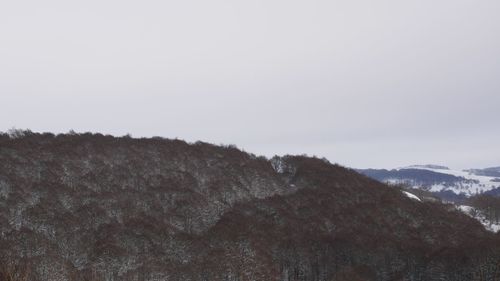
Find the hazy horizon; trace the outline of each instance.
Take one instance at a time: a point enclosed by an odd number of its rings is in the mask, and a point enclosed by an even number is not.
[[[44,134],[42,133],[65,134],[73,134],[71,133],[82,134],[87,133],[109,135],[116,137],[120,137],[127,136],[137,139],[144,138],[148,138],[159,137],[172,140],[176,139],[188,142],[188,143],[192,144],[198,141],[207,142],[216,145],[224,146],[229,145],[234,145],[239,149],[244,151],[248,153],[256,154],[258,156],[264,156],[270,159],[274,156],[297,155],[306,155],[310,157],[327,158],[330,162],[343,165],[350,168],[367,169],[367,168],[392,169],[402,168],[417,165],[436,165],[445,166],[451,169],[466,169],[477,168],[481,169],[495,167],[499,166],[469,167],[459,167],[447,165],[446,163],[408,163],[397,166],[374,166],[366,167],[350,166],[344,163],[340,163],[334,159],[330,159],[323,155],[313,154],[309,154],[304,152],[290,153],[263,153],[261,154],[254,151],[250,151],[236,144],[232,143],[219,143],[211,142],[203,140],[191,140],[185,139],[178,137],[173,137],[157,135],[149,135],[147,136],[143,135],[139,136],[130,134],[132,133],[120,134],[115,134],[103,132],[87,131],[76,131],[72,129],[66,132],[38,131],[34,131],[28,128],[19,128],[13,127],[9,129],[2,131],[0,129],[0,133],[9,133],[9,131],[22,130],[28,130],[37,133]]]
[[[26,0],[0,2],[0,131],[6,131],[13,127],[41,132],[98,132],[120,136],[129,133],[136,137],[159,136],[184,139],[190,142],[200,140],[217,144],[234,144],[246,151],[262,155],[302,154],[315,155],[346,166],[358,168],[392,168],[416,164],[439,164],[461,169],[500,166],[500,131],[497,124],[500,119],[500,32],[500,1],[367,1],[212,1],[190,0],[181,2],[92,0],[79,3],[55,0],[43,1]]]

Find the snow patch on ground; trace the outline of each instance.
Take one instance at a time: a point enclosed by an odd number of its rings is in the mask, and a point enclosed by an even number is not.
[[[404,191],[402,192],[408,197],[414,200],[416,200],[420,202],[421,202],[421,199],[415,195],[411,193]]]
[[[460,205],[456,208],[471,217],[477,220],[488,230],[496,233],[496,232],[500,231],[500,223],[496,223],[489,220],[488,220],[482,212],[478,210],[473,207],[464,205]]]

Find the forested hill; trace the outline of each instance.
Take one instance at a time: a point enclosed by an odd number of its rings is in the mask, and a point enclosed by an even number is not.
[[[200,142],[189,144],[183,141],[159,138],[143,139],[106,136],[99,134],[39,134],[19,131],[0,135],[0,253],[1,261],[0,278],[6,270],[28,272],[31,280],[198,280],[265,281],[416,280],[498,280],[500,272],[500,236],[484,230],[480,223],[448,205],[412,200],[397,190],[350,170],[321,159],[298,156],[277,157],[268,159],[243,152],[232,146],[218,146]]]

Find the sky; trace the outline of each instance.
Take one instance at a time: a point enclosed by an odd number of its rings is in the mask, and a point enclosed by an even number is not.
[[[0,3],[0,132],[14,127],[41,132],[100,132],[119,136],[129,133],[135,137],[159,136],[220,144],[234,144],[246,151],[261,155],[305,154],[325,157],[332,162],[355,168],[390,168],[416,164],[440,164],[458,168],[479,168],[500,165],[500,0],[347,0],[343,1],[291,0],[211,0],[154,1],[102,0],[70,1],[5,0]]]

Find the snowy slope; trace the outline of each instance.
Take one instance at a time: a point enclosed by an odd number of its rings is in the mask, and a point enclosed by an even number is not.
[[[496,232],[500,231],[500,224],[498,223],[493,222],[487,219],[485,215],[481,213],[482,212],[478,210],[473,207],[464,205],[461,205],[457,206],[457,210],[458,209],[471,217],[476,219],[488,230],[496,233]]]
[[[415,195],[406,191],[403,191],[404,194],[411,199],[418,201],[422,202],[421,201],[421,199]]]
[[[496,177],[482,176],[473,174],[466,171],[457,170],[451,169],[443,169],[429,168],[424,166],[420,166],[419,169],[427,170],[439,173],[452,175],[458,177],[466,179],[451,186],[443,183],[438,183],[434,184],[429,187],[429,191],[434,192],[447,191],[451,191],[457,194],[464,194],[467,196],[469,196],[485,192],[500,187],[500,183],[494,181]],[[412,168],[416,168],[413,165]]]
[[[444,201],[460,203],[467,197],[495,190],[497,195],[500,190],[500,182],[496,176],[486,176],[484,172],[475,170],[458,170],[436,165],[415,165],[406,167],[389,170],[383,169],[359,169],[357,171],[379,181],[395,184],[403,184],[412,188],[425,190],[433,193]],[[493,221],[480,210],[470,206],[460,205],[456,205],[456,208],[479,221],[487,230],[494,232],[500,231],[500,222],[497,220]],[[415,200],[421,201],[421,199],[410,192],[402,191],[406,196]],[[487,171],[491,174],[491,168]]]

